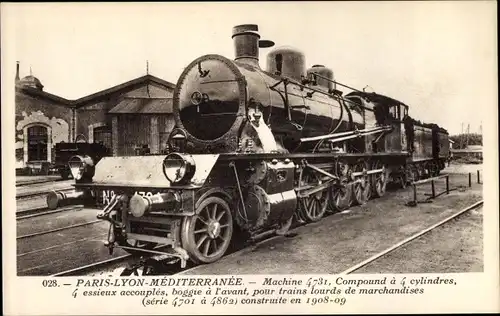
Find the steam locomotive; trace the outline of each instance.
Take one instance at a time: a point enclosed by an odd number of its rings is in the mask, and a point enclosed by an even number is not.
[[[272,229],[276,234],[286,234],[294,219],[300,222],[317,222],[326,214],[343,210],[352,205],[365,203],[371,198],[384,196],[389,181],[404,187],[409,182],[439,174],[449,153],[448,132],[435,124],[424,124],[410,117],[408,105],[387,96],[357,90],[335,80],[331,69],[318,64],[306,70],[304,53],[289,47],[277,48],[268,53],[266,71],[259,67],[259,49],[274,46],[273,41],[261,40],[256,24],[234,26],[232,35],[236,56],[234,60],[215,54],[202,56],[191,62],[180,75],[174,94],[173,109],[176,125],[169,138],[169,154],[163,155],[116,157],[104,157],[96,165],[89,156],[75,156],[68,163],[75,182],[75,191],[65,196],[56,192],[47,198],[54,204],[71,203],[77,200],[91,201],[104,207],[97,217],[111,224],[106,246],[111,250],[116,246],[136,255],[147,253],[169,257],[180,261],[183,267],[189,259],[196,263],[212,263],[224,255],[237,231],[246,233],[247,239]],[[350,90],[346,96],[341,89]]]

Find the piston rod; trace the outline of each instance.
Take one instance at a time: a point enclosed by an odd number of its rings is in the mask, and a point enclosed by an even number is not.
[[[385,169],[383,168],[381,169],[375,169],[364,172],[354,172],[353,171],[352,176],[355,177],[361,176],[366,174],[367,175],[379,173],[384,172]]]
[[[350,131],[346,132],[316,136],[313,137],[301,138],[301,142],[305,142],[316,141],[326,139],[337,138],[337,137],[353,135],[359,136],[363,136],[367,133],[372,132],[376,132],[389,130],[391,128],[388,126],[384,126],[382,127],[378,127],[366,129]]]

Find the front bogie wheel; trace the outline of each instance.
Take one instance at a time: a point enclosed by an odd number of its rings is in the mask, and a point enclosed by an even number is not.
[[[196,210],[196,215],[185,217],[182,224],[181,233],[181,240],[183,248],[187,251],[191,260],[196,263],[211,263],[216,261],[224,255],[230,245],[233,232],[233,217],[230,209],[226,201],[216,196],[212,196],[205,199]]]

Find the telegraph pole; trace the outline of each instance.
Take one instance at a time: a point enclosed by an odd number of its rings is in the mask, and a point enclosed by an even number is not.
[[[465,148],[469,147],[468,146],[469,140],[470,127],[470,124],[468,124],[467,129],[466,143],[466,147]]]
[[[146,60],[146,73],[149,77],[149,62],[150,61]],[[149,81],[146,86],[147,92],[148,97],[151,98],[149,87]]]
[[[460,141],[459,148],[462,149],[464,133],[463,127],[464,123],[462,121],[461,126]]]

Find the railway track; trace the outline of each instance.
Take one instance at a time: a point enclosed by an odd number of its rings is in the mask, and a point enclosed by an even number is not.
[[[49,190],[43,190],[31,192],[16,194],[16,202],[18,202],[21,200],[27,200],[31,199],[48,194],[48,193],[54,191],[51,189]],[[60,188],[62,189],[57,189],[57,191],[64,191],[73,189],[73,187],[69,186],[71,187]]]
[[[16,239],[18,240],[35,237],[65,230],[80,227],[86,226],[102,222],[101,220],[93,220],[95,221],[91,221],[72,225],[62,227],[44,231],[19,236],[18,235]]]
[[[87,274],[110,266],[111,265],[119,263],[126,262],[127,260],[132,258],[132,255],[128,254],[117,257],[101,261],[83,266],[68,270],[64,271],[51,275],[51,277],[75,276],[79,276]]]
[[[459,211],[439,222],[419,232],[381,252],[360,263],[355,265],[344,271],[340,274],[348,274],[353,272],[372,262],[381,258],[391,252],[416,239],[430,231],[469,211],[473,210],[483,205],[483,199]],[[87,275],[91,273],[96,273],[107,270],[110,266],[127,263],[127,260],[132,259],[132,255],[124,255],[118,257],[105,260],[50,275],[55,277],[64,276],[68,276]],[[272,230],[263,233],[251,242],[240,246],[228,252],[225,256],[227,258],[240,255],[249,248],[257,247],[262,244],[284,236],[274,235]],[[198,267],[188,263],[187,268],[181,269],[178,264],[172,264],[170,268],[164,272],[169,275],[177,274],[182,275]],[[295,222],[290,229],[292,229],[303,225]],[[293,237],[293,232],[288,234]],[[125,266],[121,265],[116,268],[120,268]]]
[[[351,267],[340,273],[341,274],[349,274],[373,262],[382,258],[393,251],[400,248],[404,245],[443,225],[443,224],[447,223],[463,214],[471,211],[483,205],[485,200],[481,200],[455,213],[435,224],[403,240],[384,250],[361,262]]]
[[[49,183],[65,181],[68,179],[64,179],[60,178],[61,179],[49,179],[45,180],[27,181],[17,182],[16,185],[16,187],[20,187],[25,186],[39,184]]]
[[[104,271],[112,271],[106,268],[116,265],[116,268],[125,268],[127,261],[133,257],[130,255],[124,255],[115,258],[111,258],[57,273],[52,276],[65,276],[88,275],[94,273],[101,273]],[[258,238],[229,250],[225,257],[237,256],[243,252],[258,246],[262,243],[271,241],[283,236],[273,234],[273,230],[261,234]],[[392,247],[376,257],[369,262],[376,260],[391,251],[396,249],[416,238],[469,210],[473,209],[479,206],[483,202],[481,201],[455,214],[434,226],[419,233]],[[91,221],[79,224],[41,232],[18,237],[18,239],[23,239],[51,233],[59,231],[93,224],[100,221]],[[33,211],[24,212],[23,216],[18,216],[19,219],[66,211],[73,209],[75,207],[67,207],[49,211],[45,208],[40,209],[35,214],[31,214]],[[184,269],[180,269],[179,264],[171,264],[171,268],[166,269],[165,274],[184,274],[195,268],[188,263],[188,267]],[[290,230],[303,225],[301,222],[294,221]],[[354,269],[356,270],[369,263],[367,260],[360,266]],[[293,231],[288,234],[293,237]],[[353,270],[349,271],[345,270],[350,274]]]
[[[87,275],[93,273],[97,273],[110,267],[111,266],[122,263],[127,263],[128,260],[133,258],[133,256],[129,254],[105,260],[79,267],[56,273],[56,274],[51,275],[52,277],[71,276],[76,276]],[[236,248],[229,251],[224,257],[228,257],[238,255],[249,247],[257,247],[261,244],[283,236],[275,235],[273,237],[273,231],[271,230],[261,234],[249,244],[243,244]],[[186,268],[180,268],[179,264],[172,264],[164,271],[166,275],[170,275],[183,274],[197,267],[189,261]],[[302,225],[295,222],[292,227],[293,228]],[[122,265],[116,268],[121,268],[125,269]]]
[[[34,208],[32,209],[24,210],[16,212],[16,220],[19,220],[31,218],[40,216],[52,214],[69,211],[74,210],[81,209],[84,207],[81,205],[70,205],[72,206],[62,207],[58,208],[54,210],[51,210],[47,207]]]

